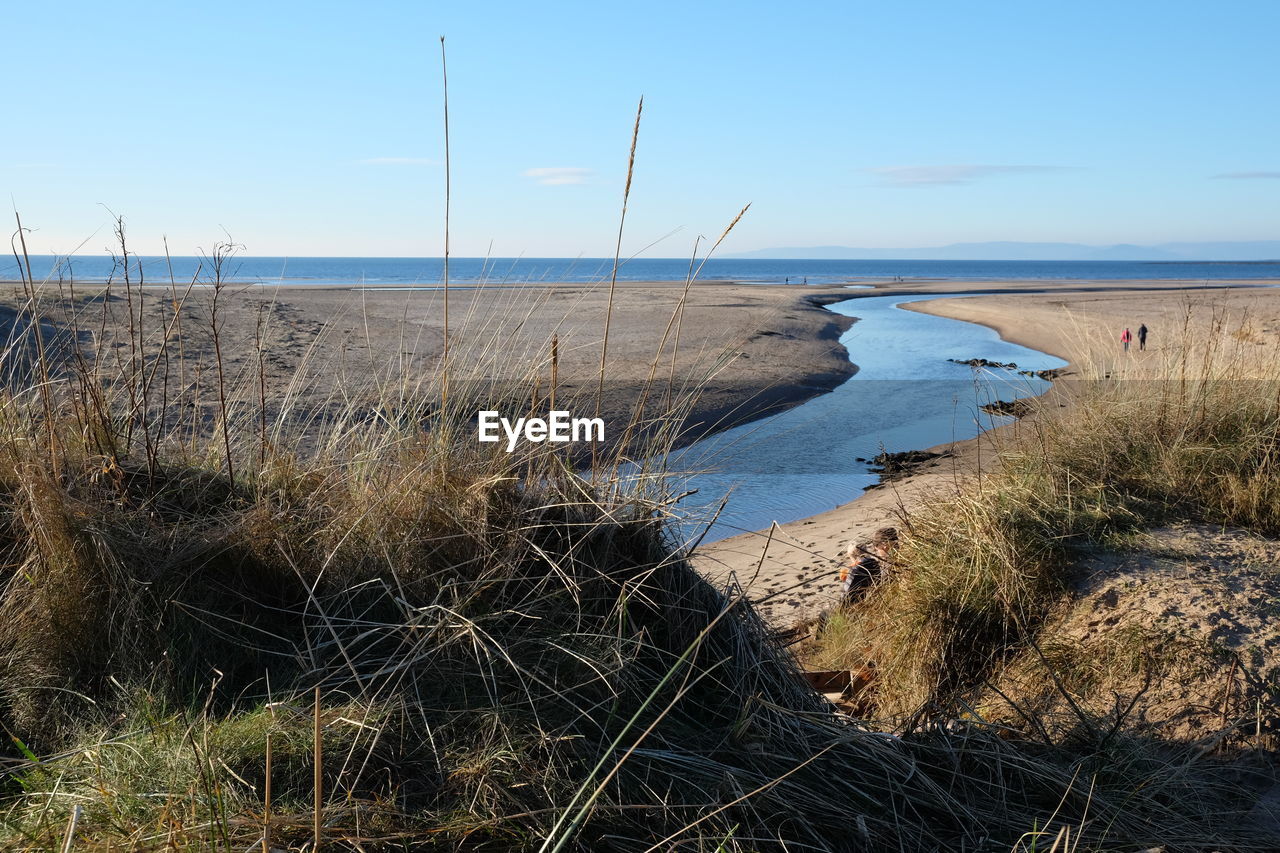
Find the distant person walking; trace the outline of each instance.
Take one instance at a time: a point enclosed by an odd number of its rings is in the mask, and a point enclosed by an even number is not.
[[[1147,338],[1148,334],[1148,330],[1144,323],[1139,328],[1137,334],[1139,345],[1139,351],[1145,351]]]
[[[1129,351],[1131,342],[1133,338],[1133,336],[1129,328],[1126,327],[1123,332],[1120,338],[1125,352]]]

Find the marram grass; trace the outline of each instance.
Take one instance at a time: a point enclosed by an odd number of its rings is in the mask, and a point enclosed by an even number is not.
[[[22,312],[54,318],[36,356],[28,333],[13,336],[0,412],[0,710],[7,746],[0,800],[0,847],[16,850],[195,850],[306,849],[363,850],[989,850],[1028,849],[1068,833],[1074,849],[1247,849],[1258,837],[1238,820],[1243,805],[1194,774],[1151,759],[1096,773],[1069,752],[1008,742],[986,726],[924,723],[907,737],[885,736],[833,711],[800,678],[795,663],[736,589],[715,589],[695,573],[666,528],[670,499],[656,475],[630,489],[614,475],[622,461],[657,457],[676,431],[669,421],[629,431],[654,443],[622,448],[590,478],[547,447],[514,454],[484,451],[475,443],[465,375],[455,375],[443,405],[438,376],[394,369],[307,410],[265,392],[250,365],[236,374],[203,336],[201,302],[175,287],[170,321],[141,327],[142,290],[129,292],[120,345],[102,353],[75,333],[101,307],[103,327],[119,318],[120,300],[53,300],[31,282]],[[980,614],[975,642],[1032,616],[1044,589],[1007,577],[1026,525],[1016,523],[1004,550],[974,563],[972,587],[940,597],[947,607]],[[490,332],[472,331],[477,350],[454,349],[450,368],[503,379],[511,401],[538,399],[530,374],[493,362]]]

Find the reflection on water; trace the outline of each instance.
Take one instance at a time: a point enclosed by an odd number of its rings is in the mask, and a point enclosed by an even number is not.
[[[864,461],[880,453],[919,449],[976,436],[980,431],[1011,420],[981,413],[980,404],[1042,394],[1049,383],[1011,370],[976,369],[947,361],[980,358],[1017,365],[1020,370],[1042,370],[1066,365],[1060,359],[1001,340],[994,331],[983,326],[896,308],[902,303],[939,298],[935,296],[857,298],[828,306],[829,310],[859,319],[840,339],[860,371],[837,389],[778,415],[711,436],[669,456],[669,469],[682,473],[679,491],[695,489],[699,492],[681,503],[692,530],[699,530],[726,494],[731,494],[727,506],[707,535],[704,542],[803,518],[848,502],[879,479]]]

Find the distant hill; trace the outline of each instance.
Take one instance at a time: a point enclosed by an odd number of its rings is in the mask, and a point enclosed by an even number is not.
[[[1280,241],[1202,242],[1176,242],[1147,246],[1124,244],[1098,246],[1074,243],[993,241],[972,243],[959,243],[936,247],[883,249],[834,246],[771,248],[724,255],[728,258],[758,259],[923,260],[1007,260],[1082,261],[1094,260],[1173,261],[1252,261],[1280,259]]]

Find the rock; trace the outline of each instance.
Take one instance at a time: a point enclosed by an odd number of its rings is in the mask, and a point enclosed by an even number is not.
[[[980,406],[981,410],[992,415],[1020,418],[1029,413],[1033,407],[1032,403],[1024,399],[1010,401],[998,401]]]
[[[1020,370],[1017,372],[1021,375],[1029,376],[1050,381],[1057,379],[1063,372],[1062,367],[1042,370]]]
[[[883,452],[871,459],[873,473],[880,474],[881,482],[886,482],[902,478],[911,474],[933,461],[951,455],[947,453],[935,453],[918,450],[893,453]]]
[[[950,362],[977,368],[1002,369],[1013,370],[1017,369],[1017,363],[1002,363],[993,361],[983,358],[974,358],[965,360],[947,359]]]

